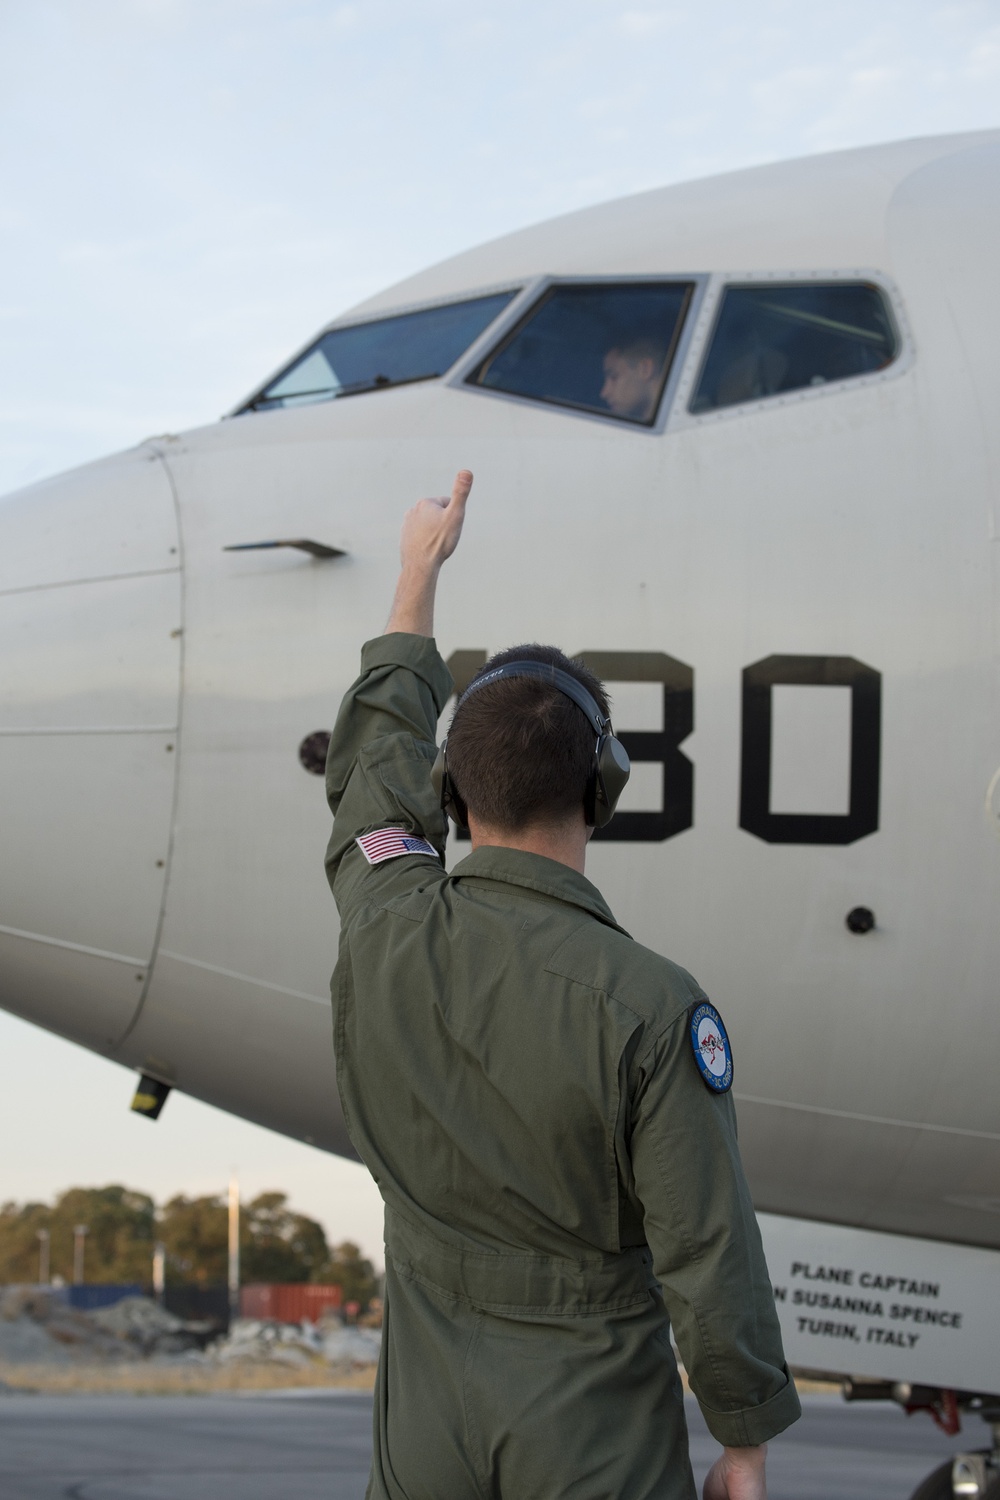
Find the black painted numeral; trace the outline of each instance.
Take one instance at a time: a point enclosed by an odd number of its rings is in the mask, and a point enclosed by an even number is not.
[[[769,843],[847,845],[878,830],[879,818],[881,711],[881,673],[851,657],[772,655],[743,670],[740,827]],[[771,813],[770,804],[772,745],[772,689],[774,685],[848,686],[851,690],[851,755],[849,812],[845,815]]]
[[[662,683],[663,692],[663,729],[659,731],[620,731],[619,736],[633,763],[651,762],[663,764],[662,811],[620,811],[606,828],[594,832],[595,841],[658,842],[672,837],[693,826],[694,766],[678,747],[694,728],[694,672],[690,666],[662,652],[621,651],[585,651],[580,654],[588,666],[604,681]]]
[[[877,831],[879,822],[881,734],[881,673],[851,657],[773,655],[743,670],[740,827],[768,843],[846,845]],[[633,763],[659,763],[663,769],[662,811],[620,812],[608,827],[595,833],[595,840],[611,842],[661,842],[693,826],[694,766],[679,748],[694,727],[694,671],[686,664],[661,652],[593,651],[580,653],[590,668],[605,681],[660,683],[663,690],[663,730],[619,732]],[[770,807],[772,744],[772,687],[779,685],[847,686],[851,691],[851,751],[849,811],[845,815],[772,813]],[[447,660],[459,697],[488,658],[485,650],[455,651]],[[458,840],[469,840],[467,830],[453,831]]]

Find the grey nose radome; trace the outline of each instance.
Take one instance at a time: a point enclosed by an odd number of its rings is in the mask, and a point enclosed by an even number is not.
[[[110,1050],[127,1027],[145,988],[164,893],[176,764],[182,626],[180,545],[171,489],[157,451],[148,445],[22,490],[0,500],[0,901],[0,1006],[99,1050]]]

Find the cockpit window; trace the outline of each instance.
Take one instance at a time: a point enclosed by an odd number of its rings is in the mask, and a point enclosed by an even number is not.
[[[329,331],[243,409],[256,410],[304,404],[441,376],[510,302],[515,292],[509,291]]]
[[[700,413],[877,371],[890,363],[898,351],[898,338],[882,292],[873,284],[838,282],[730,286],[725,289],[710,344],[690,406],[691,412]]]
[[[489,389],[612,417],[649,427],[655,420],[694,283],[674,281],[559,285],[551,287],[501,344],[469,377],[470,383]]]

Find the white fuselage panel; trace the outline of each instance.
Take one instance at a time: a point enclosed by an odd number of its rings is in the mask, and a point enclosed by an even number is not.
[[[1000,1253],[771,1215],[760,1214],[759,1221],[776,1298],[786,1356],[791,1365],[820,1373],[829,1372],[961,1391],[995,1393],[1000,1387]]]

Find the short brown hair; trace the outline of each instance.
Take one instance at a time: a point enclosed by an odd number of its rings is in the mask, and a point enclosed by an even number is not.
[[[596,735],[581,709],[554,686],[535,678],[511,677],[483,687],[460,704],[447,736],[448,773],[462,801],[486,826],[510,833],[532,824],[561,822],[584,803],[587,785],[594,768]],[[505,664],[522,660],[543,662],[567,672],[589,691],[605,716],[610,712],[602,682],[580,661],[551,646],[527,643],[496,654],[477,674],[477,678]]]
[[[663,341],[653,336],[640,334],[622,338],[611,345],[607,353],[616,353],[633,366],[648,358],[658,370],[662,368],[667,355],[667,348]]]

